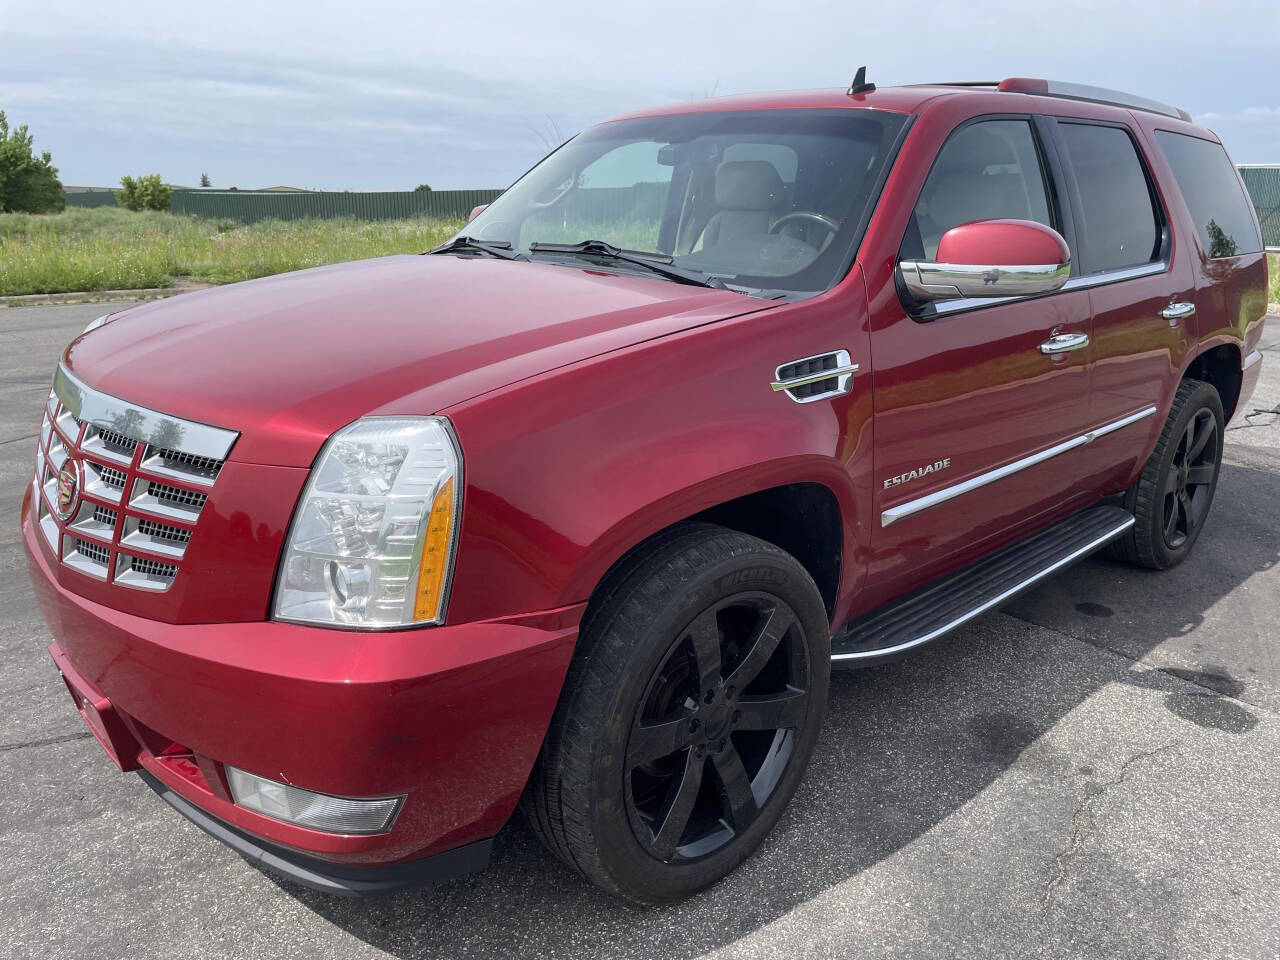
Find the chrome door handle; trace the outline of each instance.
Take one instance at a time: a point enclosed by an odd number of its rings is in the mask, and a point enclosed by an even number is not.
[[[1177,320],[1189,317],[1196,313],[1196,308],[1194,304],[1186,302],[1172,303],[1161,311],[1160,315],[1167,320]]]
[[[1052,336],[1047,340],[1040,344],[1039,349],[1042,354],[1053,355],[1079,350],[1087,346],[1090,341],[1089,335],[1085,333],[1064,333]]]

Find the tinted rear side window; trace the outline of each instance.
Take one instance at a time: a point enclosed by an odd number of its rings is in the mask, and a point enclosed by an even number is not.
[[[1077,230],[1087,272],[1099,273],[1143,265],[1157,259],[1161,234],[1147,179],[1130,135],[1122,128],[1059,121],[1059,129],[1078,192],[1080,215]]]
[[[1157,139],[1169,163],[1196,227],[1202,250],[1211,259],[1259,252],[1261,245],[1248,200],[1225,150],[1217,143],[1168,131],[1157,131]]]

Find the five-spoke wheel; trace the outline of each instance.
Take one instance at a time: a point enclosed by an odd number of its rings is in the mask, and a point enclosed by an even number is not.
[[[565,687],[523,802],[530,821],[546,845],[569,865],[612,893],[636,902],[657,903],[683,898],[723,877],[752,852],[778,820],[800,780],[820,729],[830,671],[830,639],[825,602],[807,572],[793,557],[757,538],[705,523],[678,525],[638,548],[612,572],[589,607]]]
[[[1214,496],[1223,449],[1224,416],[1221,399],[1215,386],[1188,378],[1180,384],[1157,444],[1136,482],[1126,494],[1125,505],[1134,515],[1136,523],[1126,536],[1112,544],[1112,554],[1136,564],[1155,569],[1168,569],[1184,560],[1202,530]]]

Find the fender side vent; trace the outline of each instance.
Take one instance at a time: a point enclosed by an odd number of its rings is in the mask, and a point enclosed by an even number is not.
[[[852,377],[859,369],[858,365],[852,362],[849,352],[843,349],[805,358],[779,366],[776,371],[776,379],[771,385],[775,391],[785,391],[790,398],[799,403],[808,403],[849,393],[851,388]]]

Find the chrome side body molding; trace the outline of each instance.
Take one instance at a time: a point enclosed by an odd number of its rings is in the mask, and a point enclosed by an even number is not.
[[[1160,274],[1169,269],[1169,262],[1162,260],[1139,266],[1084,276],[1078,276],[1068,279],[1060,288],[1061,292],[1084,289]],[[985,298],[967,298],[936,303],[934,317],[1005,303],[1014,302],[1021,298],[1014,296]]]
[[[1149,406],[1127,416],[1065,441],[954,485],[882,511],[881,519],[882,527],[886,527],[905,518],[956,498],[1089,443],[1098,438],[1116,431],[1155,414],[1158,408]]]

